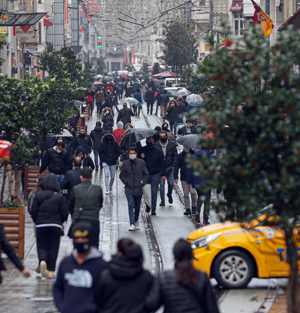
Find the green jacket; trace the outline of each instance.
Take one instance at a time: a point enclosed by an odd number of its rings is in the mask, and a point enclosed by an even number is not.
[[[102,207],[103,201],[103,196],[101,187],[97,185],[93,185],[86,200],[85,205],[79,219],[87,219],[99,221],[99,212]],[[72,220],[76,219],[79,213],[79,208],[82,207],[88,190],[91,184],[91,181],[87,180],[73,187],[70,198],[69,203],[69,210],[72,215]]]

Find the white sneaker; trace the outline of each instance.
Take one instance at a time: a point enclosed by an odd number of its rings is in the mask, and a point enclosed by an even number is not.
[[[41,261],[40,264],[40,272],[42,276],[43,277],[47,277],[48,275],[47,265],[45,261]]]
[[[140,230],[139,222],[138,220],[135,224],[135,230]]]
[[[110,194],[110,190],[106,190],[106,193],[104,194],[109,195]]]
[[[129,231],[134,231],[136,228],[134,224],[132,224],[131,226],[130,224]]]

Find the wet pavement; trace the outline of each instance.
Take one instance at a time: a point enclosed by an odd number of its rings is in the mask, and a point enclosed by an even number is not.
[[[25,224],[25,252],[24,265],[31,271],[31,277],[27,279],[7,260],[5,261],[8,271],[3,273],[3,283],[0,287],[0,313],[5,312],[48,313],[56,311],[52,298],[52,286],[53,282],[42,278],[35,271],[38,261],[37,257],[33,223],[28,213],[26,213]],[[144,253],[144,267],[154,274],[156,265],[148,241],[142,216],[140,218],[140,231],[128,232],[129,225],[128,208],[123,185],[118,176],[121,171],[117,170],[112,194],[104,196],[103,208],[100,213],[100,250],[104,252],[104,257],[107,261],[115,252],[118,239],[124,237],[130,237],[141,245]],[[162,255],[164,269],[173,268],[174,261],[172,254],[172,247],[177,239],[185,237],[196,228],[191,221],[183,215],[184,208],[174,192],[172,206],[167,203],[165,207],[159,207],[160,197],[158,195],[157,215],[151,217],[153,227]],[[220,309],[221,313],[242,312],[247,313],[257,312],[266,297],[270,280],[253,279],[246,290],[230,290],[221,300]],[[66,236],[62,236],[57,264],[58,266],[62,258],[70,254],[72,250],[72,241]],[[104,171],[94,172],[93,183],[101,186],[104,191]],[[140,117],[135,117],[131,120],[136,127],[148,127],[142,113]],[[95,111],[88,125],[88,134],[93,129],[98,118]],[[147,115],[148,121],[152,128],[160,124],[157,117]],[[211,217],[212,222],[218,222],[217,215],[212,212]],[[70,218],[65,228],[66,234],[70,224]],[[215,280],[211,280],[212,284],[216,284]],[[285,284],[284,280],[280,283]]]

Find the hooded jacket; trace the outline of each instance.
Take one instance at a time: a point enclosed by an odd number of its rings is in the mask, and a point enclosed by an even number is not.
[[[133,98],[134,98],[140,103],[142,103],[142,94],[139,92],[135,92],[133,96]]]
[[[141,149],[141,153],[145,153],[145,157],[144,160],[147,166],[148,171],[150,175],[156,174],[160,172],[161,176],[166,176],[166,166],[163,153],[162,150],[155,145],[151,145],[153,146],[146,146]]]
[[[91,138],[93,142],[93,148],[99,150],[100,145],[102,140],[102,138],[106,133],[102,127],[100,126],[96,126],[92,131],[90,135]]]
[[[163,90],[161,95],[159,96],[158,101],[158,105],[167,105],[170,101],[169,97],[167,93],[167,90]]]
[[[134,115],[133,111],[129,108],[125,107],[122,107],[124,108],[120,110],[118,114],[117,121],[117,122],[122,121],[124,125],[129,124],[127,123],[131,123],[131,116],[135,116]]]
[[[77,250],[75,249],[71,255],[64,258],[60,264],[53,290],[54,302],[60,313],[98,313],[98,308],[94,296],[95,290],[101,274],[107,267],[107,263],[102,258],[102,253],[95,248],[93,246],[91,252],[82,264],[78,264],[77,257]]]
[[[197,188],[201,187],[201,185],[205,183],[206,178],[203,176],[198,175],[194,173],[192,167],[188,167],[187,170],[187,184],[192,184],[193,188]],[[215,157],[209,150],[205,149],[201,149],[196,152],[195,152],[191,158],[197,160],[201,158],[210,158]]]
[[[47,224],[53,224],[60,225],[67,220],[68,216],[68,206],[66,201],[62,194],[59,193],[60,189],[60,186],[57,179],[55,175],[49,173],[42,181],[39,185],[43,190],[43,191],[36,194],[33,201],[30,213],[33,220],[37,227],[39,225],[47,226]]]
[[[69,169],[70,163],[68,152],[64,149],[62,152],[58,153],[55,148],[57,146],[53,146],[55,147],[48,149],[44,157],[40,171],[40,173],[44,172],[47,168],[48,167],[49,172],[52,173],[59,175],[65,174],[68,169]]]
[[[80,152],[83,152],[83,167],[88,167],[93,169],[94,171],[95,166],[93,161],[91,157],[85,153],[85,151],[83,147],[79,146],[76,150],[76,154],[75,152],[76,158]]]
[[[168,129],[168,125],[168,124],[169,123],[165,122],[161,125],[163,126],[165,123],[167,126],[166,128],[164,128],[162,127],[162,131],[165,131],[167,134],[168,139],[172,141],[173,142],[175,142],[176,138],[173,132]]]
[[[167,113],[165,117],[164,118],[168,120],[170,122],[177,122],[178,118],[179,110],[179,106],[177,101],[175,100],[171,100],[168,104]],[[170,105],[173,103],[175,102],[175,105],[173,106]]]
[[[114,256],[108,264],[108,268],[102,272],[99,282],[97,286],[95,295],[96,301],[100,308],[101,313],[142,313],[147,312],[144,308],[144,302],[152,286],[154,279],[150,273],[141,266],[139,266],[134,262],[124,256]]]
[[[118,128],[113,131],[113,136],[114,136],[117,143],[119,144],[122,137],[125,131],[123,128],[123,124],[120,120],[117,124],[117,126]]]
[[[170,174],[172,170],[173,167],[175,167],[177,161],[178,155],[177,149],[175,143],[167,139],[167,144],[166,142],[167,147],[166,150],[166,154],[164,158],[165,159],[166,169],[167,174]],[[160,148],[162,151],[162,145],[160,141],[160,139],[156,144],[156,146]]]
[[[102,114],[103,130],[107,133],[112,133],[112,129],[114,124],[112,113],[112,109],[109,107],[105,107],[102,112]],[[106,111],[109,111],[109,114],[107,115],[106,116]]]
[[[110,166],[115,165],[119,156],[123,153],[122,152],[120,148],[113,135],[109,134],[107,134],[103,136],[101,146],[100,144],[99,155],[101,160]]]
[[[137,158],[137,159],[133,161],[129,159],[124,161],[123,166],[122,164],[121,171],[119,177],[122,182],[124,183],[125,187],[125,193],[129,195],[136,196],[141,196],[143,195],[143,191],[142,187],[147,183],[149,178],[149,174],[147,169],[146,164],[143,160]]]

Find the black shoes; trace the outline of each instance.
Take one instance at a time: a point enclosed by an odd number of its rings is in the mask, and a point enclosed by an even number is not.
[[[146,203],[146,211],[148,214],[151,210],[151,209]]]
[[[160,206],[165,206],[165,202],[161,201]]]
[[[166,195],[168,196],[168,200],[171,205],[173,202],[172,194],[170,195]]]
[[[151,215],[156,215],[156,212],[155,211],[151,211]]]
[[[191,215],[191,210],[190,209],[186,209],[186,212],[185,210],[184,215],[188,216]]]
[[[98,171],[99,169],[98,165],[95,169],[95,171]]]

